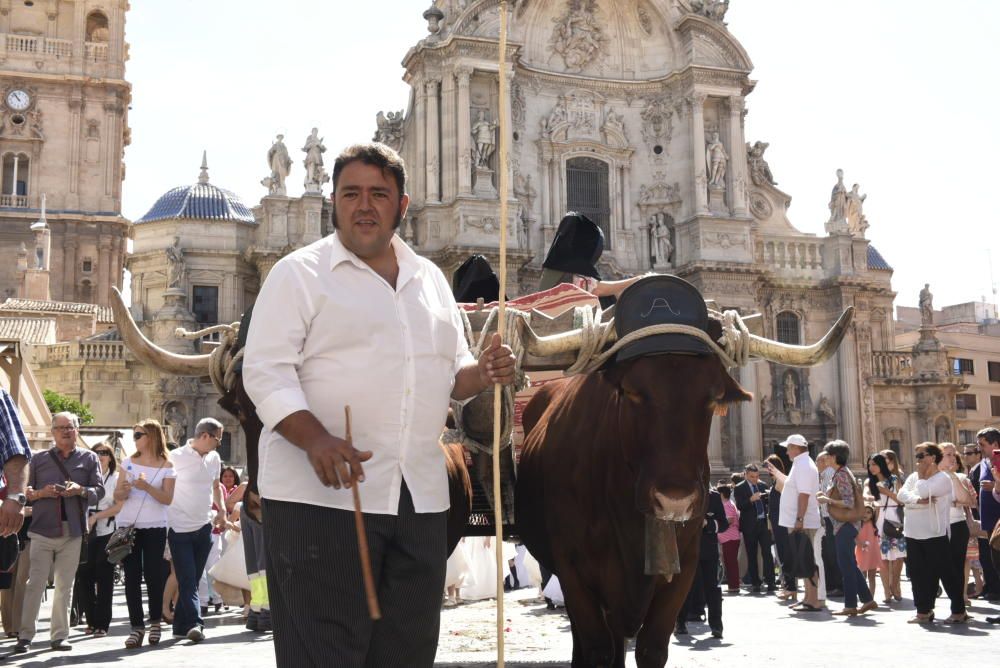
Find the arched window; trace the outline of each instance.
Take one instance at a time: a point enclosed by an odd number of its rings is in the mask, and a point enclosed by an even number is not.
[[[27,201],[29,181],[30,159],[26,154],[22,153],[17,154],[9,153],[3,156],[2,173],[2,185],[3,205],[24,207],[28,205]]]
[[[792,312],[786,311],[778,314],[776,318],[776,330],[777,340],[782,343],[796,345],[801,345],[800,326],[800,319],[798,315]]]
[[[86,41],[91,42],[95,42],[106,43],[110,41],[110,36],[108,20],[105,14],[99,11],[93,11],[87,16],[86,31]]]
[[[567,210],[582,213],[599,225],[605,236],[605,249],[611,249],[610,223],[609,170],[608,163],[592,158],[574,158],[567,161],[566,166]]]

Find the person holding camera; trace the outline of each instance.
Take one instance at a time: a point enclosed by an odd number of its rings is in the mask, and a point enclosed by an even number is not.
[[[759,479],[759,468],[754,464],[749,464],[744,468],[745,480],[735,487],[734,492],[737,508],[740,514],[740,530],[742,534],[748,562],[748,573],[750,577],[753,593],[762,593],[762,579],[758,569],[758,548],[763,568],[763,579],[769,593],[776,592],[774,560],[771,552],[772,538],[768,525],[767,501],[768,489]]]
[[[51,570],[55,573],[50,628],[50,647],[56,650],[72,650],[72,645],[68,642],[70,597],[80,557],[82,537],[87,533],[86,510],[105,496],[105,490],[101,478],[98,457],[88,449],[76,447],[80,419],[71,412],[60,412],[53,415],[52,432],[54,447],[33,457],[30,468],[27,497],[32,503],[32,521],[30,529],[30,572],[24,599],[20,630],[14,652],[24,653],[29,650],[36,631],[36,623],[43,593]]]
[[[880,573],[883,585],[884,603],[888,606],[894,599],[898,602],[902,600],[901,583],[901,575],[906,553],[906,539],[903,532],[904,512],[897,498],[897,494],[903,482],[892,472],[887,458],[881,453],[876,453],[869,456],[867,462],[868,476],[867,485],[878,511],[876,521],[881,557]]]

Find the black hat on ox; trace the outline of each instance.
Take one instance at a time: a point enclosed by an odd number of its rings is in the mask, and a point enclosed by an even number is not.
[[[655,275],[640,280],[632,284],[621,294],[615,307],[614,327],[619,341],[632,332],[654,325],[669,324],[687,325],[708,332],[709,319],[706,304],[700,292],[689,282],[672,275]],[[641,338],[623,347],[616,355],[617,362],[645,355],[673,353],[710,354],[714,352],[707,343],[697,337],[679,333],[663,333]]]
[[[484,256],[477,254],[470,257],[456,270],[453,280],[453,293],[457,303],[475,303],[480,297],[487,303],[499,300],[499,281],[488,261]]]

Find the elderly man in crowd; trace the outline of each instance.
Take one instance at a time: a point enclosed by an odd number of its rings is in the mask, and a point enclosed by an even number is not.
[[[978,492],[978,512],[982,528],[989,536],[1000,519],[1000,503],[993,493],[997,484],[992,461],[994,452],[1000,448],[1000,430],[995,427],[988,427],[977,433],[977,440],[982,460],[974,468],[970,468],[969,476]],[[980,561],[982,565],[984,578],[984,589],[979,597],[993,602],[1000,601],[1000,576],[997,564],[987,539],[979,538]]]
[[[105,495],[98,457],[90,450],[76,447],[80,419],[74,413],[60,412],[53,415],[52,432],[55,446],[43,454],[36,455],[30,467],[27,498],[32,502],[32,521],[30,529],[30,572],[24,599],[20,629],[15,652],[28,652],[36,631],[36,622],[43,593],[47,584],[50,570],[54,571],[54,585],[50,629],[50,645],[53,650],[72,650],[72,645],[68,642],[70,597],[80,556],[82,536],[86,533],[86,508],[95,504]]]
[[[815,578],[805,578],[805,599],[798,605],[792,607],[801,612],[815,612],[823,609],[818,590],[818,581],[823,568],[821,553],[821,543],[818,536],[821,525],[820,511],[817,496],[819,489],[819,476],[817,467],[808,454],[808,442],[801,434],[792,434],[781,445],[785,446],[792,465],[789,474],[784,479],[784,485],[779,508],[779,525],[788,528],[790,533],[803,532],[812,546],[814,563],[817,567]]]
[[[906,566],[911,582],[917,614],[910,623],[931,623],[934,619],[934,608],[939,581],[950,598],[952,614],[947,621],[953,623],[963,623],[969,620],[964,603],[965,596],[959,574],[949,561],[949,517],[953,499],[952,478],[938,468],[944,454],[939,446],[928,441],[915,447],[916,471],[909,476],[896,497],[907,507],[903,530],[907,543]]]

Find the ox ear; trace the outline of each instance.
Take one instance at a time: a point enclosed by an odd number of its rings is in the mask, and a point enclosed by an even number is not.
[[[717,400],[715,410],[716,414],[722,416],[726,415],[730,404],[746,401],[752,401],[753,394],[744,390],[736,380],[726,372],[720,361],[720,369],[723,373],[724,387],[722,397]]]

